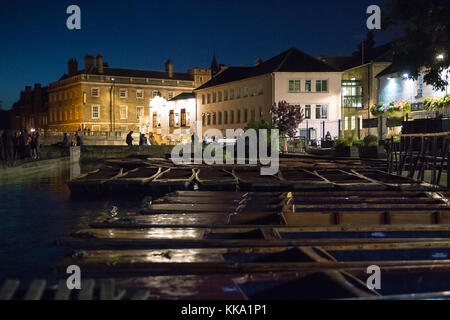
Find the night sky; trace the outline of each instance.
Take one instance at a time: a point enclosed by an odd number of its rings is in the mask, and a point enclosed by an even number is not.
[[[118,67],[155,70],[163,70],[165,61],[169,58],[173,59],[175,72],[183,72],[192,67],[209,67],[214,49],[219,63],[230,65],[253,65],[256,58],[260,57],[265,60],[293,46],[312,55],[347,55],[352,53],[367,31],[366,24],[366,10],[369,5],[382,4],[382,0],[261,1],[243,0],[138,1],[134,0],[120,1],[74,0],[68,1],[0,0],[0,97],[4,109],[9,109],[25,85],[40,83],[44,85],[57,80],[66,71],[68,57],[78,59],[80,69],[84,66],[83,58],[86,53],[95,55],[100,51],[111,67]],[[71,3],[81,7],[81,30],[68,30],[66,26],[66,9]],[[385,43],[391,36],[376,32],[377,44]]]

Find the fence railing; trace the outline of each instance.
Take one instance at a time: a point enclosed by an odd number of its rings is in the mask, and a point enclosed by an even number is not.
[[[448,174],[450,163],[449,159],[450,151],[450,132],[444,132],[442,133],[418,134],[408,134],[391,137],[388,146],[388,169],[389,173],[395,173],[400,176],[406,171],[409,178],[425,181],[425,171],[431,171],[430,183],[439,186],[443,171],[447,172],[447,189],[450,184],[450,175]]]

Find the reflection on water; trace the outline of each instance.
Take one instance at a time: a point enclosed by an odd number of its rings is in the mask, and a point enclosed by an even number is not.
[[[113,206],[117,206],[121,209],[140,202],[123,199],[72,199],[66,183],[69,179],[97,168],[100,164],[74,164],[70,165],[66,162],[61,162],[61,164],[50,169],[31,174],[6,175],[0,171],[0,279],[10,278],[27,279],[39,277],[47,278],[51,276],[51,271],[56,262],[72,251],[56,246],[55,241],[59,238],[65,236],[78,227],[83,227],[102,212],[110,211]]]

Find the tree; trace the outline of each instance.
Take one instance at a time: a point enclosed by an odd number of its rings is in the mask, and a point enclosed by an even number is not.
[[[420,73],[424,73],[424,79],[425,83],[432,85],[435,90],[445,90],[448,84],[447,76],[441,77],[446,74],[450,64],[450,8],[448,0],[417,0],[412,2],[409,0],[387,0],[388,4],[388,13],[384,25],[391,29],[397,30],[399,27],[403,31],[400,36],[394,40],[393,55],[393,65],[402,72],[408,74],[410,79],[417,79]]]
[[[375,38],[374,31],[372,30],[367,33],[365,38],[363,42],[358,44],[357,49],[352,55],[355,57],[359,58],[361,60],[364,53],[364,61],[366,61],[370,60],[373,49],[375,46]],[[364,44],[364,47],[362,47],[362,44]]]
[[[303,111],[300,106],[293,106],[289,105],[286,101],[280,101],[278,104],[274,103],[270,111],[272,116],[272,123],[276,125],[282,135],[287,135],[292,138],[296,135],[300,123],[304,120],[304,116]]]

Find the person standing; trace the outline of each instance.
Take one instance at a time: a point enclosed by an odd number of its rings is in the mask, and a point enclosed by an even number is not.
[[[84,144],[83,143],[81,136],[77,133],[75,134],[76,140],[76,146],[80,147]]]
[[[35,146],[36,158],[38,161],[41,157],[41,151],[40,136],[39,132],[36,132],[35,141]]]
[[[126,137],[126,143],[128,146],[132,146],[133,138],[132,136],[133,132],[134,131],[130,131]]]

